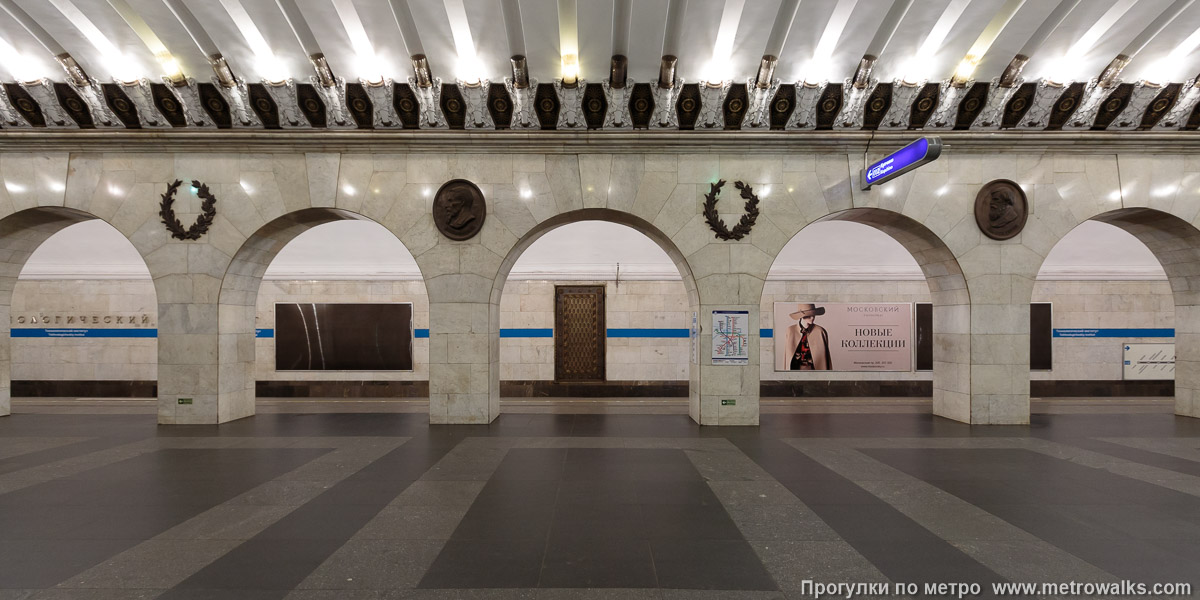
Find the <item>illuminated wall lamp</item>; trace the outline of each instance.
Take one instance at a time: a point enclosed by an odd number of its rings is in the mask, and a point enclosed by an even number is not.
[[[162,69],[164,77],[175,87],[185,86],[187,83],[186,78],[178,61],[168,52],[160,52],[154,56]]]
[[[575,54],[567,54],[562,56],[561,62],[562,76],[562,83],[564,87],[574,87],[578,84],[579,72],[578,56]]]

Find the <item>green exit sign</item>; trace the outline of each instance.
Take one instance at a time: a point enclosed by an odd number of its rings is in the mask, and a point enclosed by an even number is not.
[[[721,401],[721,405],[724,406],[732,406],[736,405],[736,399],[722,399]]]
[[[177,401],[179,405],[189,405],[193,404],[193,398],[184,398],[180,397]]]

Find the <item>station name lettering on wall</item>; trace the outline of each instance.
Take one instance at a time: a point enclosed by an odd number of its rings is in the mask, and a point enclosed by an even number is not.
[[[53,325],[75,325],[96,324],[119,325],[154,327],[154,323],[150,314],[131,315],[117,314],[83,315],[46,315],[40,314],[10,316],[10,325],[32,325],[36,324]]]

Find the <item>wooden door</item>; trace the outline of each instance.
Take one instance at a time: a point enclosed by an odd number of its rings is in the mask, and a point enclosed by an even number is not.
[[[605,286],[568,285],[555,287],[555,381],[605,381],[606,354]]]

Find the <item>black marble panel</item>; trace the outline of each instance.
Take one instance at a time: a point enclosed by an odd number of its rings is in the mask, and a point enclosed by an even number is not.
[[[1047,130],[1061,130],[1071,117],[1078,109],[1085,91],[1085,83],[1073,83],[1059,96],[1051,110]]]
[[[601,129],[606,115],[607,107],[607,101],[602,84],[596,83],[588,83],[583,94],[582,107],[583,115],[588,129],[593,130]]]
[[[990,85],[986,82],[976,82],[961,101],[958,108],[956,121],[954,125],[955,130],[967,130],[986,106]]]
[[[55,94],[60,106],[75,123],[82,129],[90,129],[95,128],[94,120],[85,102],[71,86],[65,83],[55,82],[54,87]]]
[[[588,382],[563,382],[532,380],[502,380],[500,384],[501,396],[530,398],[541,397],[688,397],[688,381],[610,381]]]
[[[928,120],[932,115],[937,106],[940,96],[940,88],[938,83],[927,83],[917,95],[914,100],[910,113],[909,129],[918,129],[923,128]]]
[[[272,398],[427,398],[429,393],[428,381],[383,381],[361,380],[321,381],[272,381],[258,380],[256,384],[256,397]]]
[[[466,103],[459,87],[455,84],[449,84],[443,83],[440,99],[440,106],[450,129],[465,129],[466,119]]]
[[[1115,90],[1107,96],[1102,103],[1091,128],[1093,130],[1105,130],[1128,105],[1131,99],[1134,86],[1130,83],[1124,83],[1117,86]]]
[[[764,380],[760,382],[760,395],[766,397],[933,397],[932,381],[914,381],[910,380],[882,381],[845,380],[839,381],[778,380],[774,381]]]
[[[534,102],[534,107],[535,113],[539,121],[541,129],[556,129],[559,114],[560,106],[559,100],[553,84],[546,83],[542,83],[537,86]]]
[[[684,84],[681,88],[676,103],[676,109],[680,130],[693,130],[698,119],[702,105],[702,101],[699,86],[696,82],[691,84]]]
[[[138,130],[141,126],[137,108],[120,87],[114,83],[103,83],[101,88],[106,104],[113,112],[126,128]]]
[[[877,130],[890,107],[892,101],[893,83],[878,83],[864,104],[863,130]]]
[[[250,105],[266,129],[281,129],[279,109],[263,83],[249,83],[247,87]]]
[[[1032,105],[1036,95],[1037,83],[1023,83],[1015,92],[1006,105],[1002,118],[1001,128],[1005,129],[1009,129],[1017,127]],[[985,126],[990,126],[990,123],[981,123]]]
[[[347,83],[345,90],[347,108],[359,129],[374,129],[373,114],[373,104],[362,83]]]
[[[796,89],[795,84],[781,84],[771,102],[769,117],[771,130],[784,130],[787,122],[795,109],[796,97]]]
[[[915,303],[916,321],[916,371],[932,371],[933,367],[934,340],[933,323],[933,305],[929,303]]]
[[[1172,83],[1165,86],[1147,107],[1143,114],[1139,129],[1145,130],[1154,127],[1176,104],[1182,88],[1182,84],[1176,83]]]
[[[413,369],[412,338],[412,305],[406,303],[275,303],[275,370],[280,371],[354,371],[409,370]]]
[[[157,398],[157,381],[121,380],[12,380],[11,385],[11,396],[16,397],[67,397],[90,398]]]
[[[843,101],[843,84],[837,83],[829,83],[825,87],[817,103],[816,118],[816,130],[831,130],[842,107]]]
[[[10,101],[19,114],[33,127],[46,127],[45,117],[41,111],[40,106],[28,91],[21,86],[15,83],[5,83],[4,86]]]
[[[198,83],[197,88],[201,106],[213,121],[219,129],[232,129],[232,115],[226,100],[213,83]]]
[[[406,83],[395,83],[393,86],[393,107],[400,119],[404,129],[418,129],[420,121],[420,108],[418,100],[410,85]]]
[[[159,83],[150,83],[151,94],[154,105],[172,127],[185,127],[188,125],[186,116],[180,103],[176,97],[170,90],[167,85]]]
[[[631,120],[633,128],[638,129],[647,129],[653,114],[655,104],[650,84],[648,83],[636,83],[633,86],[630,96],[630,104]]]
[[[513,106],[505,85],[501,83],[491,83],[489,88],[488,99],[488,109],[496,129],[510,129],[513,116]]]
[[[749,100],[748,95],[747,84],[743,83],[735,83],[730,86],[725,99],[723,107],[724,120],[725,124],[724,129],[729,130],[740,130],[748,109]]]
[[[1200,103],[1197,103],[1193,109],[1186,123],[1181,129],[1184,130],[1197,130],[1200,126]]]
[[[1052,318],[1052,303],[1030,303],[1030,369],[1047,371],[1053,369]]]
[[[296,91],[299,108],[312,127],[317,128],[323,128],[327,127],[327,117],[325,103],[315,86],[311,84],[296,84]]]
[[[1170,397],[1175,395],[1175,386],[1173,380],[1030,380],[1030,396],[1035,397],[1149,397],[1155,396]]]

